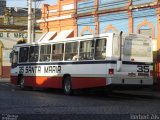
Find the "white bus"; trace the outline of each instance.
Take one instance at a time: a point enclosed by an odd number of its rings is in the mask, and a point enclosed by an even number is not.
[[[63,40],[55,40],[46,42],[27,44],[18,44],[14,46],[10,56],[11,62],[11,82],[16,85],[19,85],[22,89],[28,86],[32,87],[53,88],[60,88],[64,89],[65,94],[71,94],[75,89],[90,88],[103,87],[111,85],[153,85],[153,67],[152,44],[151,38],[149,37],[137,34],[122,34],[122,31],[120,34],[114,33],[108,33],[92,36],[94,35],[88,35],[81,37],[72,38],[68,38]]]

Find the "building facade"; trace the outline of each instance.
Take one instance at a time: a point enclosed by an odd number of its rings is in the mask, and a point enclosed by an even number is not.
[[[14,45],[16,44],[18,40],[25,39],[27,39],[27,32],[28,18],[28,14],[27,9],[23,8],[20,9],[16,11],[15,12],[14,8],[8,8],[5,6],[3,6],[3,12],[0,18],[0,78],[9,78],[10,76],[10,63],[9,56],[13,46]],[[38,23],[35,27],[35,39],[38,40],[42,35],[42,33],[40,29]],[[40,18],[40,10],[37,10],[36,17],[39,18]],[[1,7],[1,2],[5,5],[7,4],[3,3],[5,1],[0,1],[0,9]]]
[[[4,11],[6,6],[6,0],[1,0],[0,3],[0,16],[3,16],[4,15]]]
[[[51,5],[44,4],[42,8],[42,14],[41,19],[36,22],[40,23],[40,28],[44,31],[42,32],[46,33],[45,38],[46,38],[50,40],[56,39],[63,36],[63,38],[68,37],[72,37],[77,36],[77,28],[75,16],[76,11],[76,7],[75,0],[59,0],[57,4],[49,6]],[[53,32],[48,34],[47,34],[48,32]]]
[[[15,45],[18,43],[16,42],[23,39],[27,39],[27,30],[22,31],[18,29],[0,29],[0,77],[3,78],[9,78],[10,76],[10,60],[9,58],[11,50],[12,52],[13,45]],[[41,37],[42,33],[41,31],[36,31],[36,35],[35,38],[38,39]]]
[[[41,29],[43,29],[43,32],[49,32],[56,31],[53,33],[58,33],[64,30],[73,29],[74,33],[72,36],[66,36],[69,37],[80,36],[90,34],[98,34],[108,32],[118,32],[122,31],[125,33],[134,33],[143,34],[151,36],[155,43],[154,56],[155,81],[155,83],[160,83],[160,0],[57,0],[57,5],[43,5],[42,12],[42,17],[40,22],[41,24]],[[54,41],[55,34],[50,36]]]

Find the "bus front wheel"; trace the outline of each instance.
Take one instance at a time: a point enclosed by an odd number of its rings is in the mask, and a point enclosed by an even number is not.
[[[64,79],[63,90],[64,88],[64,93],[67,95],[72,95],[73,91],[72,89],[71,80],[70,76],[66,76]]]

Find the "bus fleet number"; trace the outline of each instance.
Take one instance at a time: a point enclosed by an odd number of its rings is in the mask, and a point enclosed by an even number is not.
[[[137,72],[141,72],[148,73],[149,71],[149,66],[138,65],[137,68],[138,68]]]

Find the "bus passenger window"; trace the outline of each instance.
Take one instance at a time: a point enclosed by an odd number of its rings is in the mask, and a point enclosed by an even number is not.
[[[77,54],[78,56],[78,42],[69,42],[71,43],[66,43],[65,48],[65,60],[76,60],[74,59]],[[78,57],[77,56],[77,58],[78,58]]]
[[[91,41],[81,41],[80,44],[80,51],[79,56],[80,60],[92,60],[93,58],[94,53],[94,49],[93,40],[89,40]]]
[[[51,45],[42,45],[40,51],[40,61],[50,61],[51,47]]]
[[[29,62],[37,62],[38,60],[39,50],[39,46],[31,46],[29,52]]]
[[[28,55],[29,47],[21,47],[20,50],[19,58],[19,62],[27,62],[28,60]]]
[[[61,43],[57,44],[53,44],[52,47],[52,61],[62,61],[63,60],[64,48],[64,43]]]
[[[99,60],[100,59],[105,59],[106,57],[106,39],[102,38],[100,39],[96,39],[95,52],[95,59]]]

